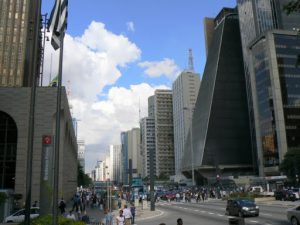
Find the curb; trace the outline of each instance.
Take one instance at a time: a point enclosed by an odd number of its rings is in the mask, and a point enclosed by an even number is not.
[[[159,212],[159,214],[158,215],[148,216],[149,217],[136,218],[136,221],[141,221],[150,219],[161,216],[165,213],[164,212],[160,210],[154,210]]]

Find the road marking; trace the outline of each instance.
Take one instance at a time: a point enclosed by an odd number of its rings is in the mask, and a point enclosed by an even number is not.
[[[260,215],[271,216],[273,216],[271,214],[261,213],[260,214]]]
[[[158,217],[164,214],[164,212],[160,210],[155,210],[160,212],[158,213],[160,214],[156,215],[143,218],[137,218],[136,221],[139,221],[151,219],[157,217]]]
[[[253,220],[248,221],[254,223],[258,223],[260,222]]]
[[[188,210],[188,208],[184,208],[182,209]]]
[[[200,210],[195,209],[194,211],[198,212]]]
[[[214,215],[216,213],[209,212],[210,215]]]
[[[202,213],[206,213],[206,211],[199,211]]]
[[[223,217],[225,215],[219,214],[217,214],[218,216]]]

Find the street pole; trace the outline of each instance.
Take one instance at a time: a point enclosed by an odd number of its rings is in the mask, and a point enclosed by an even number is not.
[[[150,162],[150,202],[151,200],[150,209],[151,211],[155,211],[155,204],[154,187],[154,154],[153,149],[150,149],[149,164]]]
[[[37,34],[40,28],[40,18],[41,2],[39,1],[30,1],[30,10],[29,17],[28,32],[28,36],[26,42],[27,47],[25,54],[25,59],[24,74],[27,74],[29,77],[32,76],[32,86],[30,89],[31,92],[30,97],[29,118],[28,131],[27,153],[26,164],[26,191],[25,210],[25,214],[24,219],[25,225],[29,225],[30,223],[31,194],[32,188],[32,168],[33,158],[34,136],[34,122],[36,94],[36,89],[37,81],[36,77],[37,73],[37,62],[38,57],[36,53],[37,52],[38,34]],[[27,79],[30,81],[30,78]]]

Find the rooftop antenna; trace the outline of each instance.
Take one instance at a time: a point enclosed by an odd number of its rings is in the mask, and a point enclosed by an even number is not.
[[[139,100],[139,123],[141,119],[141,112],[140,101],[140,97]]]
[[[193,60],[192,49],[189,49],[189,53],[188,68],[189,71],[194,71],[194,65]]]

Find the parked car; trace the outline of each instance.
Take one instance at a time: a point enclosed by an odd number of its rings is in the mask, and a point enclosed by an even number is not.
[[[241,217],[248,216],[259,216],[259,207],[254,203],[256,202],[246,199],[229,199],[227,202],[226,210],[226,214],[230,216],[237,216]]]
[[[300,206],[298,206],[287,210],[287,217],[288,221],[290,221],[292,225],[299,225],[300,223],[299,224],[300,220]]]
[[[292,188],[291,191],[295,194],[295,198],[298,199],[300,199],[300,188]]]
[[[291,201],[295,201],[296,199],[296,195],[292,192],[294,191],[288,190],[279,190],[281,191],[276,191],[274,192],[274,196],[276,200]]]
[[[25,218],[25,209],[22,209],[5,218],[4,221],[6,223],[16,223],[23,222]],[[37,207],[32,207],[30,210],[30,217],[31,219],[35,218],[39,216],[39,210],[41,210]]]

